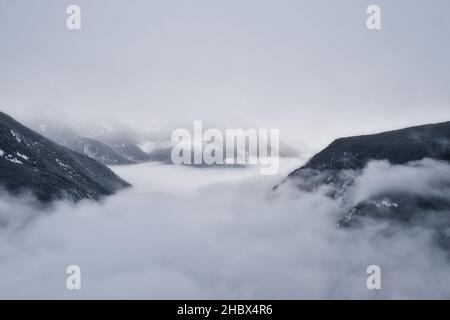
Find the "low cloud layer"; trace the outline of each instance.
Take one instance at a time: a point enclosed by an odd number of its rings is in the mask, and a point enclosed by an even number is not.
[[[149,164],[115,169],[136,187],[125,191],[100,203],[84,202],[75,205],[61,202],[50,208],[37,210],[31,197],[27,197],[21,201],[3,196],[0,201],[0,273],[1,277],[0,298],[249,298],[450,298],[450,267],[447,253],[433,242],[432,231],[419,226],[399,227],[387,236],[384,232],[387,223],[367,220],[363,228],[338,228],[336,224],[347,207],[390,188],[409,190],[413,192],[442,192],[442,179],[450,182],[450,165],[431,161],[409,166],[391,166],[385,163],[371,164],[356,180],[345,201],[328,197],[326,187],[313,192],[303,192],[287,187],[274,193],[271,188],[281,177],[260,177],[250,169],[200,169]],[[82,271],[82,291],[66,290],[66,266],[78,264]],[[369,291],[366,287],[366,267],[373,264],[380,265],[382,272],[382,290]]]

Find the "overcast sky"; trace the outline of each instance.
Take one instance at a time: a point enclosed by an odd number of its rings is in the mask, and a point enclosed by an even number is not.
[[[282,140],[320,148],[336,137],[374,132],[417,124],[450,120],[450,2],[446,0],[398,0],[394,1],[366,0],[263,0],[160,0],[101,0],[93,1],[71,0],[0,0],[0,109],[14,115],[50,113],[67,117],[96,117],[103,115],[141,126],[154,126],[184,123],[189,124],[194,120],[203,120],[211,124],[232,127],[280,128]],[[66,7],[77,3],[82,9],[82,30],[70,32],[66,27]],[[366,10],[369,4],[378,4],[382,11],[382,31],[369,31],[366,27]]]

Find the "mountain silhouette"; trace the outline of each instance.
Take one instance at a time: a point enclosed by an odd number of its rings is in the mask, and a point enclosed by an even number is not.
[[[108,168],[100,163],[82,154],[75,152],[48,139],[21,124],[8,115],[0,112],[0,185],[8,191],[17,194],[30,191],[41,201],[46,202],[56,199],[66,198],[76,201],[83,199],[96,199],[113,194],[117,191],[130,185]]]

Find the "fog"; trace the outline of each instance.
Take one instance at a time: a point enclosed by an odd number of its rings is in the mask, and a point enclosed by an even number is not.
[[[27,114],[50,114],[66,119],[117,119],[136,126],[154,128],[165,125],[172,130],[180,126],[190,128],[194,120],[203,120],[213,127],[238,128],[268,128],[281,129],[281,140],[292,145],[305,144],[317,151],[336,137],[379,132],[413,125],[450,120],[449,60],[450,50],[448,39],[450,3],[446,0],[376,0],[382,11],[382,30],[373,32],[366,29],[366,10],[373,0],[266,0],[228,1],[137,0],[131,1],[119,0],[76,0],[81,9],[82,30],[69,32],[66,27],[66,8],[74,3],[68,0],[0,0],[0,92],[0,108],[20,119]]]
[[[418,226],[400,227],[387,236],[384,231],[388,223],[368,220],[359,228],[340,228],[335,225],[345,210],[357,202],[394,187],[426,193],[443,192],[441,184],[436,184],[436,175],[449,182],[450,165],[429,160],[406,166],[391,166],[384,162],[373,163],[358,176],[346,199],[334,199],[327,196],[327,186],[312,192],[303,192],[286,184],[275,192],[270,189],[299,164],[296,159],[284,160],[279,176],[259,176],[256,168],[224,168],[204,169],[155,164],[115,167],[114,170],[135,186],[98,203],[87,201],[76,204],[58,202],[47,208],[37,209],[30,195],[20,201],[2,195],[0,202],[0,252],[1,298],[60,298],[67,299],[90,298],[171,298],[176,299],[199,298],[211,299],[216,298],[244,299],[261,298],[361,298],[365,299],[396,298],[450,298],[450,271],[447,253],[434,244],[431,231]],[[82,290],[66,290],[66,267],[73,264],[80,265],[82,272]],[[373,264],[380,265],[382,272],[382,290],[366,289],[366,268]]]

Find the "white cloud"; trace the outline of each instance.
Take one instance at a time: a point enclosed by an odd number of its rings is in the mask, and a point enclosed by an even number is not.
[[[430,232],[419,227],[400,228],[388,237],[382,235],[384,223],[369,223],[362,229],[341,229],[336,227],[344,203],[326,196],[324,190],[309,194],[296,191],[273,193],[271,189],[279,177],[253,177],[248,169],[200,169],[159,165],[143,165],[117,169],[124,178],[135,183],[135,188],[123,192],[100,203],[84,202],[75,205],[61,202],[49,210],[38,211],[30,204],[3,198],[0,202],[0,218],[6,222],[14,218],[15,223],[2,228],[0,235],[0,298],[7,298],[420,298],[450,298],[450,273],[446,253],[433,244]],[[82,290],[78,292],[65,289],[65,267],[77,263],[82,269]],[[366,287],[366,267],[372,264],[380,265],[382,270],[382,291],[369,291]],[[373,180],[373,171],[410,170],[410,168],[369,167],[357,182],[362,190],[383,182]],[[418,175],[417,183],[435,175],[444,165],[424,161],[425,168]],[[20,228],[21,217],[36,216]]]

